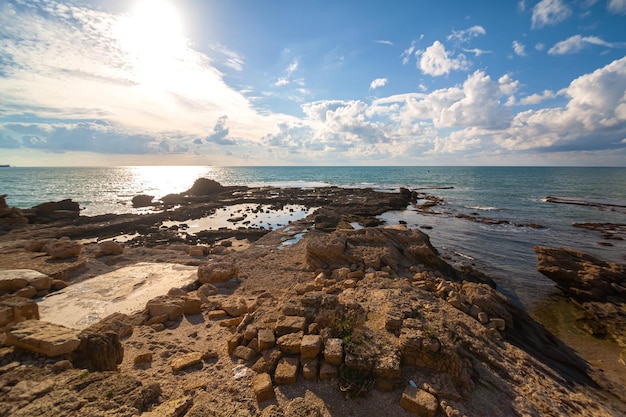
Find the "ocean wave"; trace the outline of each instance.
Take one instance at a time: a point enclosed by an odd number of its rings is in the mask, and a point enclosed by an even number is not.
[[[464,206],[465,208],[474,210],[489,211],[497,211],[501,210],[500,208],[489,206]]]

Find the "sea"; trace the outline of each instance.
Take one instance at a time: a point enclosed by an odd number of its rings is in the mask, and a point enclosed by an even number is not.
[[[143,166],[137,167],[20,167],[0,168],[0,194],[7,194],[6,201],[11,207],[28,208],[44,202],[71,198],[81,205],[81,215],[90,216],[108,213],[137,213],[130,201],[137,194],[153,195],[157,198],[189,189],[197,178],[210,178],[224,185],[245,185],[253,187],[326,187],[371,188],[384,192],[396,192],[402,187],[441,198],[444,203],[434,208],[436,214],[422,214],[409,205],[406,210],[386,213],[380,216],[387,224],[405,223],[409,228],[419,228],[429,235],[434,246],[453,263],[470,264],[494,278],[500,291],[529,309],[557,292],[552,282],[536,271],[536,257],[532,247],[539,245],[579,249],[608,261],[626,263],[626,240],[604,239],[599,232],[573,227],[574,223],[603,223],[626,224],[626,168],[600,167],[332,167],[222,167],[200,166]],[[457,217],[458,213],[509,221],[502,224],[484,224]],[[548,201],[548,197],[555,197],[582,204],[558,204]],[[519,226],[515,224],[536,224],[542,228]]]

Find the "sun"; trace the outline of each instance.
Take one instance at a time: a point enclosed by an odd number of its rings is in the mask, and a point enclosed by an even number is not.
[[[169,0],[142,0],[135,4],[130,13],[120,20],[117,33],[123,49],[127,53],[127,58],[134,71],[138,83],[143,85],[156,84],[165,85],[171,77],[175,75],[177,66],[185,60],[185,55],[188,50],[179,12]]]

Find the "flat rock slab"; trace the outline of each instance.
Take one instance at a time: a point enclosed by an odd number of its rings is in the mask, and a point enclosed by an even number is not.
[[[127,314],[132,314],[145,308],[147,302],[160,295],[166,294],[170,288],[183,286],[197,279],[197,267],[185,266],[179,264],[161,263],[139,263],[135,265],[126,267],[74,284],[48,296],[39,303],[39,312],[42,320],[63,325],[75,329],[81,330],[116,312]]]
[[[45,289],[50,287],[52,280],[50,277],[37,271],[29,269],[2,269],[0,272],[0,291],[7,291],[12,292],[25,287],[28,285],[32,285],[37,290]]]
[[[6,344],[52,357],[58,356],[72,352],[80,346],[79,331],[55,324],[37,320],[27,320],[16,325],[7,334]]]

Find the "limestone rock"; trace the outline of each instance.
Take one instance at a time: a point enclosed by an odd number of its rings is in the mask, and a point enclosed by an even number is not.
[[[197,273],[198,279],[202,284],[207,283],[217,283],[227,281],[237,276],[238,274],[238,269],[236,265],[225,263],[211,263],[209,264],[200,266]]]
[[[248,311],[248,308],[245,299],[238,297],[230,297],[220,302],[220,308],[233,317],[237,317],[242,316]]]
[[[264,350],[269,349],[274,347],[276,341],[274,331],[266,328],[258,329],[257,339],[258,337],[258,346],[260,351]]]
[[[336,378],[338,374],[338,367],[337,365],[333,365],[326,362],[322,362],[320,366],[319,375],[320,380],[326,380]]]
[[[328,364],[335,365],[340,365],[343,360],[343,343],[342,339],[336,338],[330,338],[326,340],[324,350],[324,359]]]
[[[246,346],[237,346],[234,350],[232,354],[234,356],[247,362],[253,359],[257,354],[254,350]]]
[[[312,358],[316,358],[319,354],[321,350],[321,336],[317,335],[306,335],[302,337],[301,346],[301,356],[303,359]]]
[[[193,403],[192,397],[188,396],[183,396],[183,397],[172,399],[160,404],[154,408],[153,408],[151,412],[147,413],[142,414],[142,416],[146,417],[146,414],[149,416],[160,417],[183,417],[191,407]]]
[[[166,296],[161,296],[148,301],[146,307],[151,317],[157,317],[166,315],[168,320],[175,320],[181,317],[184,312],[184,301],[180,299]]]
[[[420,417],[434,417],[438,407],[438,403],[436,397],[426,391],[410,386],[408,386],[403,393],[400,404],[402,408]]]
[[[202,362],[203,358],[203,354],[200,352],[191,352],[189,353],[175,357],[170,363],[172,370],[176,372],[184,369],[198,364]]]
[[[304,317],[296,316],[283,316],[277,321],[275,330],[276,336],[279,337],[289,333],[293,333],[301,331],[305,331],[304,330],[306,324],[306,320]]]
[[[606,297],[619,297],[624,300],[620,287],[626,286],[626,266],[610,262],[606,262],[582,252],[565,248],[551,248],[537,245],[534,250],[537,254],[538,263],[537,270],[555,282],[561,291],[579,301],[605,301]]]
[[[299,365],[299,358],[284,357],[278,364],[276,368],[275,374],[275,378],[276,384],[281,385],[285,385],[292,384],[296,383]]]
[[[0,300],[0,328],[4,327],[11,323],[18,323],[27,320],[34,319],[39,320],[39,314],[37,302],[21,297],[15,296],[9,296]]]
[[[262,402],[270,399],[275,398],[275,394],[270,375],[267,373],[262,373],[255,376],[252,381],[252,387],[256,398],[258,402]]]
[[[26,269],[9,269],[5,270],[0,270],[0,293],[6,292],[11,293],[17,291],[30,285],[37,291],[46,290],[50,289],[52,282],[52,278],[37,271]]]
[[[314,380],[317,378],[319,369],[319,362],[317,358],[310,358],[308,359],[302,359],[302,375],[305,380]]]
[[[98,251],[95,256],[99,256],[118,255],[124,253],[124,248],[121,244],[114,241],[103,241],[98,244]]]
[[[322,413],[318,405],[304,398],[299,397],[294,399],[286,406],[285,411],[285,416],[296,417],[321,417]]]
[[[52,357],[63,355],[72,352],[78,348],[80,344],[79,332],[62,326],[37,320],[26,320],[14,326],[7,334],[6,344]]]
[[[46,253],[53,259],[66,259],[76,257],[81,253],[82,249],[82,244],[72,241],[68,239],[60,239],[60,240],[49,243],[46,246]]]
[[[300,353],[301,348],[301,344],[303,336],[303,332],[298,332],[296,333],[289,333],[279,337],[276,343],[279,348],[283,353],[288,354],[296,354]]]
[[[81,342],[77,350],[78,361],[84,361],[87,368],[96,371],[112,371],[117,369],[117,365],[122,364],[124,353],[124,349],[121,344],[117,333],[109,331],[104,333],[96,333],[85,331],[79,335]]]
[[[197,295],[203,303],[207,303],[208,301],[208,297],[215,295],[219,293],[218,289],[212,284],[208,283],[204,283],[197,291]]]

